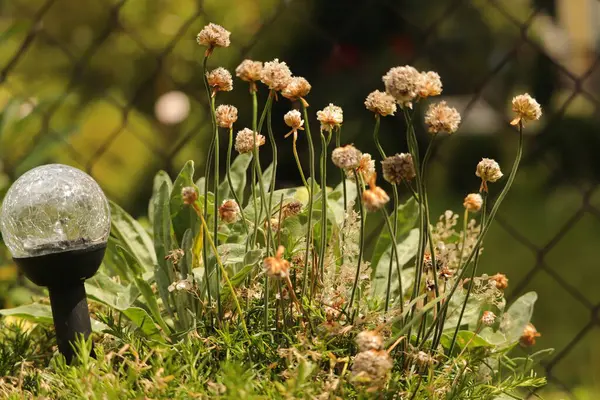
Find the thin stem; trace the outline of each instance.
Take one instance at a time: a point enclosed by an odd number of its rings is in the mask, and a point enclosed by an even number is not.
[[[366,215],[364,205],[362,201],[362,179],[355,169],[354,171],[353,171],[357,188],[358,200],[360,205],[359,209],[360,217],[360,244],[357,264],[357,268],[354,281],[349,304],[349,310],[348,314],[352,316],[352,308],[354,304],[354,300],[355,294],[357,288],[360,275],[364,245],[365,233],[365,219]]]
[[[319,270],[322,280],[324,275],[324,265],[327,243],[327,192],[326,175],[327,155],[328,141],[321,130],[321,196],[322,202],[321,225],[321,237],[319,255]]]
[[[218,245],[219,212],[218,214],[219,200],[218,190],[220,178],[219,177],[220,172],[219,169],[220,165],[219,160],[219,136],[218,127],[213,120],[214,134],[214,171],[213,194],[214,198],[213,221],[213,230],[214,234],[213,239],[216,247]],[[220,269],[217,269],[217,286],[216,290],[217,310],[219,319],[223,317],[220,295],[220,287],[222,278]],[[215,106],[216,96],[213,96],[211,100],[211,113],[214,119],[215,115]]]
[[[346,223],[347,207],[348,206],[347,191],[345,172],[341,167],[340,169],[340,173],[343,191],[344,211],[344,218],[342,223],[340,251],[341,255],[341,265],[345,264],[344,263],[344,249],[343,249],[345,242],[345,234],[344,232]],[[336,133],[336,147],[341,147],[341,126],[338,126]]]
[[[474,263],[469,283],[465,297],[457,323],[457,325],[450,345],[448,354],[451,355],[452,352],[455,345],[458,333],[471,292],[474,285],[473,282],[477,269],[480,253],[481,252],[477,252],[474,259]],[[481,226],[484,226],[486,222],[486,213],[487,199],[488,197],[487,192],[483,192],[483,202],[481,212]]]
[[[307,181],[304,174],[297,150],[297,132],[293,132],[293,152],[298,169],[299,170],[302,181],[307,190],[309,190]]]
[[[400,301],[400,313],[404,312],[403,311],[403,301],[402,297],[403,289],[401,272],[399,268],[400,265],[399,256],[397,249],[396,231],[392,226],[392,224],[390,220],[388,211],[383,206],[381,209],[383,214],[385,218],[386,224],[393,244],[392,248],[392,252],[394,256],[398,270],[399,289],[401,298]],[[389,304],[391,289],[391,276],[392,266],[390,262],[390,268],[388,274],[388,281],[386,295],[385,310],[386,314],[389,308]]]
[[[251,190],[253,199],[254,215],[254,230],[252,242],[252,247],[256,246],[256,241],[258,236],[258,232],[259,218],[262,211],[258,209],[257,202],[256,184],[257,182],[257,175],[256,171],[261,167],[256,163],[260,163],[259,162],[258,158],[253,150],[253,166],[251,176]],[[254,132],[257,132],[257,122],[258,106],[257,95],[256,90],[251,88],[252,106],[253,111],[252,118],[252,128]],[[254,147],[256,150],[256,137],[254,137]]]
[[[480,234],[473,248],[465,262],[448,296],[448,298],[442,307],[443,310],[447,309],[451,298],[458,287],[461,280],[466,272],[468,266],[478,252],[483,241],[491,225],[492,224],[501,204],[508,193],[514,181],[522,157],[523,137],[523,127],[521,122],[519,125],[519,139],[517,151],[513,166],[506,183],[493,206],[488,218],[485,226],[482,226]],[[432,329],[430,329],[426,336],[426,338],[432,333]]]
[[[271,229],[271,218],[273,194],[274,195],[275,187],[278,157],[277,145],[275,139],[272,128],[272,102],[266,107],[267,111],[267,129],[272,151],[272,170],[270,186],[270,191],[267,206],[267,226],[269,233],[267,236],[267,249],[269,249],[271,244],[274,246],[274,250],[276,251],[276,246],[274,241],[273,241]],[[271,91],[271,97],[275,97],[275,92]]]
[[[233,126],[229,130],[229,137],[227,157],[226,175],[230,190],[234,199],[238,205],[240,210],[241,218],[247,237],[246,242],[246,246],[245,250],[248,251],[250,237],[249,232],[249,228],[245,216],[243,209],[243,205],[240,200],[234,188],[232,180],[230,171],[231,167],[231,156],[233,144]]]
[[[306,131],[306,135],[309,148],[309,169],[311,181],[309,187],[308,219],[307,226],[306,245],[306,249],[304,261],[304,276],[302,290],[302,297],[304,297],[306,293],[309,273],[308,272],[309,258],[312,239],[312,221],[314,202],[313,195],[314,197],[314,181],[315,177],[314,154],[314,149],[307,110],[307,105],[303,102],[302,102]]]
[[[238,299],[227,273],[223,265],[214,242],[210,237],[210,232],[201,210],[195,202],[193,207],[201,221],[206,238],[207,237],[215,256],[216,261],[221,271],[232,296],[244,331],[247,336],[249,335]]]

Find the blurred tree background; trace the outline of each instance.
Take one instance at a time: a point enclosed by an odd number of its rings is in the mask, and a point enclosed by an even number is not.
[[[598,240],[600,236],[600,162],[596,158],[600,146],[599,89],[600,0],[208,0],[13,0],[0,2],[0,186],[4,192],[16,177],[35,166],[53,161],[72,165],[90,173],[110,197],[138,217],[145,215],[153,177],[160,168],[174,175],[188,158],[202,166],[210,135],[200,64],[204,50],[197,45],[194,37],[207,22],[219,23],[232,32],[232,47],[215,52],[210,64],[232,70],[245,58],[267,61],[277,57],[287,61],[295,75],[305,76],[314,87],[308,99],[314,112],[331,102],[344,108],[344,141],[376,154],[371,138],[373,119],[362,103],[370,91],[382,88],[381,76],[391,67],[409,63],[420,69],[438,71],[444,83],[443,98],[461,111],[464,121],[458,133],[441,141],[435,152],[430,187],[435,216],[450,208],[459,212],[464,194],[479,188],[473,169],[481,157],[495,157],[507,172],[514,156],[517,137],[508,124],[512,95],[528,91],[544,106],[543,120],[528,127],[525,163],[489,237],[481,265],[490,273],[503,272],[509,276],[512,296],[534,289],[540,295],[533,321],[542,333],[538,346],[558,349],[545,365],[551,383],[544,392],[581,399],[600,393],[600,306]],[[287,99],[276,104],[274,125],[279,135],[281,185],[300,184],[281,115],[291,107]],[[4,307],[28,301],[32,292],[24,289],[4,249],[0,269],[0,305]],[[246,84],[235,79],[233,91],[219,98],[240,108],[239,129],[250,124],[250,103]],[[389,153],[405,151],[401,118],[387,117],[382,124],[383,143]],[[428,137],[421,128],[420,137],[424,144]],[[307,160],[302,140],[300,151]]]

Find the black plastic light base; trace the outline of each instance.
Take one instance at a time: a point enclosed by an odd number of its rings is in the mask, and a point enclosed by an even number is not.
[[[65,356],[67,363],[71,364],[74,354],[73,345],[78,337],[88,338],[92,331],[84,283],[85,279],[92,277],[97,271],[102,261],[107,246],[103,244],[83,250],[76,250],[24,258],[13,258],[16,264],[30,280],[40,286],[48,286],[59,351]]]

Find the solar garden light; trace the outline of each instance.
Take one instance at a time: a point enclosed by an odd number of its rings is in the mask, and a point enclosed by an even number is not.
[[[48,287],[59,349],[69,364],[73,357],[72,342],[80,335],[87,339],[91,332],[91,324],[84,285],[84,281],[96,273],[103,259],[110,230],[110,211],[108,201],[98,184],[87,174],[75,168],[59,164],[51,164],[35,168],[22,175],[9,189],[2,205],[0,224],[3,238],[17,265],[29,279],[38,285]]]

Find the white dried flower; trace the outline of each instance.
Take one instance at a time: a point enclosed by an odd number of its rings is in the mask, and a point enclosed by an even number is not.
[[[180,280],[172,283],[168,286],[168,290],[169,292],[178,291],[192,291],[194,287],[193,282],[193,277],[189,274],[186,279]]]
[[[230,44],[230,32],[221,26],[213,23],[209,23],[199,32],[197,36],[197,40],[198,44],[208,47],[206,54],[207,56],[211,54],[212,50],[216,47],[228,47]]]
[[[436,134],[442,132],[446,132],[450,134],[456,132],[461,122],[461,117],[459,112],[454,108],[447,106],[445,101],[438,102],[440,103],[430,105],[425,115],[425,122],[428,126],[428,132]]]
[[[377,211],[383,207],[390,201],[390,199],[386,192],[380,187],[371,185],[371,187],[363,192],[362,200],[366,208],[369,212],[373,212]]]
[[[394,115],[397,109],[396,104],[394,97],[387,93],[376,90],[368,95],[364,103],[367,109],[381,116]]]
[[[280,62],[277,58],[272,61],[264,63],[263,69],[261,75],[261,82],[268,86],[272,90],[281,91],[288,85],[292,78],[292,74],[289,68],[285,62]]]
[[[287,98],[291,100],[297,100],[303,98],[307,96],[311,89],[311,85],[305,78],[301,77],[292,77],[285,88],[282,91],[282,95]]]
[[[219,67],[207,73],[207,78],[209,86],[213,89],[213,95],[218,91],[231,91],[233,88],[233,83],[231,73],[223,67]]]
[[[251,82],[259,81],[261,78],[263,66],[263,62],[244,59],[235,70],[236,76],[244,81]]]
[[[222,221],[227,224],[231,224],[235,222],[239,219],[240,215],[240,208],[237,202],[231,199],[226,199],[228,200],[224,200],[218,210],[219,216]]]
[[[369,351],[360,352],[354,359],[352,367],[352,374],[355,382],[367,384],[372,387],[382,387],[386,382],[393,365],[393,363],[388,353],[384,350],[367,350]]]
[[[356,171],[362,178],[366,182],[370,182],[374,176],[376,172],[375,167],[375,162],[369,153],[362,153],[358,168],[357,167]],[[353,170],[346,169],[346,175],[348,179],[354,181],[355,179]]]
[[[408,153],[401,153],[393,156],[389,156],[381,162],[382,166],[383,176],[386,181],[393,184],[399,184],[403,182],[412,180],[416,175],[412,155]]]
[[[484,311],[482,316],[481,319],[481,323],[485,326],[491,326],[495,323],[496,319],[496,315],[493,312],[489,311]]]
[[[215,114],[218,125],[223,128],[231,128],[238,118],[238,111],[235,106],[227,105],[220,105],[215,109]]]
[[[357,335],[355,340],[358,346],[360,352],[371,350],[381,350],[383,347],[383,338],[378,332],[374,331],[362,331]]]
[[[464,200],[463,205],[469,212],[478,212],[481,208],[483,204],[483,200],[482,196],[478,193],[472,193],[468,195],[467,195]]]
[[[332,161],[335,166],[342,169],[352,171],[360,166],[360,164],[362,157],[362,153],[352,145],[347,145],[335,148],[332,152]]]
[[[333,105],[331,102],[329,105],[322,110],[317,111],[317,118],[321,124],[321,131],[332,131],[335,127],[340,127],[343,122],[343,111],[341,107]]]
[[[235,149],[240,153],[249,153],[253,151],[254,147],[254,143],[256,140],[256,146],[257,148],[265,144],[265,137],[262,135],[255,132],[248,128],[244,128],[244,129],[238,132],[236,137],[235,144]]]
[[[393,96],[401,107],[405,107],[412,108],[412,102],[418,95],[418,90],[420,86],[422,78],[421,74],[413,67],[408,65],[391,68],[382,79],[386,88],[386,92]]]
[[[418,353],[413,356],[417,365],[422,366],[422,367],[429,366],[435,363],[435,359],[427,353],[423,351],[419,351]]]
[[[183,188],[182,189],[181,193],[184,204],[189,205],[191,205],[195,203],[195,202],[198,198],[198,193],[194,186],[188,186]]]
[[[512,103],[512,109],[516,114],[516,116],[511,122],[512,125],[516,125],[522,122],[530,121],[539,120],[542,114],[541,107],[538,102],[527,93],[520,95],[513,98]]]
[[[433,71],[421,72],[421,79],[419,83],[418,91],[418,95],[423,98],[437,96],[442,93],[442,84],[440,76],[436,72]]]
[[[304,121],[302,118],[301,113],[297,110],[289,110],[284,116],[284,121],[292,130],[284,136],[287,137],[293,133],[297,132],[297,130],[303,130]]]
[[[487,191],[487,182],[495,182],[501,178],[502,178],[503,174],[498,163],[494,159],[483,158],[478,164],[476,170],[476,176],[480,177],[482,181],[481,190],[483,191]]]

